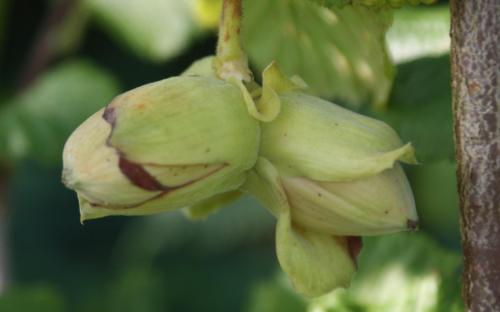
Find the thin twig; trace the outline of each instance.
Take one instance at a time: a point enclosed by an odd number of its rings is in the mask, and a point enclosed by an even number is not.
[[[56,39],[56,34],[58,29],[63,22],[73,6],[76,2],[76,0],[60,0],[55,2],[53,6],[49,10],[37,34],[22,70],[17,83],[18,90],[22,90],[29,86],[50,62],[53,59],[55,51],[54,46],[54,42]]]

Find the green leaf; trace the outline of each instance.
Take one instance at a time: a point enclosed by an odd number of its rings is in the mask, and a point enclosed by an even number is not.
[[[61,294],[49,286],[39,285],[29,286],[17,286],[10,289],[0,297],[0,311],[5,311],[28,312],[34,311],[43,312],[61,312],[65,311],[65,304],[61,295]]]
[[[75,51],[84,37],[89,18],[89,11],[87,7],[85,7],[84,3],[79,1],[72,5],[67,13],[67,16],[63,19],[62,24],[55,29],[53,36],[53,43],[51,47],[56,55],[68,54]]]
[[[427,163],[447,159],[453,159],[454,153],[451,99],[450,74],[450,63],[448,56],[436,58],[427,58],[418,60],[398,66],[398,72],[386,112],[378,112],[376,116],[386,121],[394,127],[404,142],[412,142],[415,148],[417,158],[420,162]]]
[[[28,156],[43,161],[55,162],[60,160],[64,142],[73,130],[90,115],[104,106],[118,93],[117,83],[110,75],[89,62],[80,60],[60,65],[42,76],[26,91],[12,100],[0,109],[0,159],[13,160]]]
[[[106,303],[104,311],[117,312],[135,312],[139,311],[156,312],[164,311],[164,295],[163,291],[166,289],[165,280],[162,279],[160,272],[156,272],[155,268],[145,267],[131,267],[117,276],[108,289],[108,293],[106,297]]]
[[[135,220],[124,234],[116,250],[117,267],[125,269],[132,264],[143,263],[150,263],[162,249],[169,249],[183,245],[189,242],[193,244],[196,253],[207,254],[216,254],[251,244],[272,236],[275,225],[275,220],[264,208],[259,207],[258,203],[248,197],[243,198],[210,215],[203,222],[192,222],[188,220],[180,213],[169,213],[142,217]]]
[[[444,250],[424,234],[411,233],[372,238],[365,238],[363,247],[359,260],[359,270],[348,290],[344,291],[338,291],[312,302],[308,311],[322,312],[331,311],[345,311],[345,306],[357,307],[346,311],[413,311],[418,312],[463,311],[462,302],[460,296],[460,285],[459,280],[461,265],[461,259],[460,254]]]
[[[399,63],[427,56],[437,56],[449,53],[450,47],[450,15],[448,6],[433,6],[431,7],[420,7],[408,8],[394,11],[394,23],[389,29],[386,35],[387,42],[391,57],[397,63]]]
[[[258,283],[251,291],[246,310],[248,312],[274,312],[278,311],[295,312],[303,312],[306,308],[305,300],[300,297],[293,291],[291,287],[286,287],[288,280],[277,277],[271,280]]]
[[[396,8],[405,5],[431,4],[437,1],[435,0],[309,0],[324,6],[333,8],[338,7],[342,7],[348,5],[359,5],[376,8],[391,7]]]
[[[338,7],[342,7],[346,5],[352,4],[352,0],[310,0],[308,1],[312,1],[322,6],[329,7],[329,8]]]
[[[391,14],[387,11],[376,12],[363,7],[352,7],[325,9],[303,0],[276,1],[254,0],[246,4],[243,25],[243,41],[251,61],[260,71],[275,59],[287,75],[300,75],[315,93],[325,98],[334,98],[355,106],[368,102],[376,106],[383,106],[386,102],[393,80],[393,67],[387,56],[384,39],[385,32],[391,21]]]
[[[107,31],[117,39],[129,47],[140,56],[150,60],[158,62],[163,61],[180,53],[188,44],[196,29],[193,19],[192,6],[192,0],[187,1],[171,0],[85,0],[91,11],[98,19]]]
[[[456,164],[447,160],[435,162],[407,168],[414,193],[419,215],[419,225],[439,240],[449,246],[460,247],[459,204],[456,176]]]

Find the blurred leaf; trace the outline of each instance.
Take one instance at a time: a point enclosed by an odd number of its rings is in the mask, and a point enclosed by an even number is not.
[[[389,50],[393,60],[397,63],[403,62],[427,56],[437,56],[449,53],[450,45],[450,15],[448,6],[432,6],[430,7],[420,7],[410,8],[394,11],[394,23],[389,29],[386,35]]]
[[[418,160],[423,163],[427,163],[447,159],[453,159],[454,153],[452,120],[450,74],[450,63],[448,55],[437,58],[426,58],[403,64],[397,67],[398,72],[388,106],[386,111],[377,112],[376,116],[386,121],[395,128],[397,132],[405,142],[409,141],[414,144]]]
[[[415,234],[411,233],[372,238],[365,238],[359,261],[359,271],[356,275],[349,289],[337,291],[313,301],[308,311],[320,312],[347,311],[409,311],[420,312],[463,311],[460,290],[459,276],[461,265],[461,258],[459,254],[445,251],[423,234]]]
[[[158,272],[154,272],[151,268],[145,267],[141,268],[130,268],[121,275],[109,288],[109,293],[106,298],[108,302],[106,311],[113,312],[135,312],[139,311],[156,312],[166,312],[162,299],[165,297],[163,293],[165,286]]]
[[[118,92],[117,83],[110,75],[88,62],[84,61],[74,61],[59,66],[43,75],[36,81],[32,87],[0,109],[0,159],[15,160],[29,155],[37,160],[54,162],[60,160],[64,142],[72,131],[82,122],[93,113],[108,103]]]
[[[61,25],[58,26],[54,34],[54,41],[52,47],[58,55],[65,54],[72,52],[77,48],[83,38],[89,17],[89,13],[83,2],[79,1],[75,1],[75,3],[71,6],[69,11],[63,21]]]
[[[312,1],[320,5],[331,8],[334,7],[342,7],[349,4],[352,4],[352,0],[310,0],[308,1]],[[382,1],[384,0],[380,0]]]
[[[408,171],[414,192],[416,204],[419,215],[419,222],[423,228],[441,241],[447,245],[457,248],[460,246],[459,207],[456,177],[456,168],[455,163],[445,160],[443,161],[417,166],[410,166]]]
[[[258,207],[254,201],[245,198],[211,215],[204,221],[194,223],[189,221],[179,212],[173,212],[147,217],[136,218],[129,225],[118,242],[110,262],[114,264],[118,276],[131,276],[125,280],[132,283],[135,277],[143,287],[149,289],[161,283],[162,287],[155,287],[160,290],[154,292],[155,297],[146,296],[155,302],[154,307],[144,308],[140,311],[158,311],[157,306],[164,307],[159,311],[239,311],[252,285],[263,276],[268,276],[277,265],[273,251],[274,243],[274,219],[265,209]],[[122,289],[126,287],[131,305],[143,299],[133,297],[141,296],[142,290],[132,291],[133,287],[133,285],[111,286],[120,292],[119,296],[124,296]],[[156,271],[149,273],[143,269]],[[95,222],[104,222],[104,219]],[[141,276],[132,277],[136,274]]]
[[[183,214],[171,212],[153,216],[136,219],[123,234],[117,244],[115,255],[118,263],[125,269],[132,264],[143,263],[151,263],[161,250],[171,250],[190,243],[194,245],[196,252],[206,255],[220,254],[242,246],[258,242],[268,237],[273,237],[275,219],[263,208],[258,205],[256,201],[246,197],[239,200],[208,216],[206,220],[195,222],[189,221]]]
[[[31,312],[35,311],[40,312],[61,312],[66,311],[63,299],[59,293],[51,287],[47,286],[18,286],[10,290],[0,296],[0,311],[11,312]]]
[[[89,15],[88,8],[80,1],[46,1],[48,14],[47,18],[50,16],[55,19],[52,22],[45,25],[41,25],[41,31],[34,40],[42,40],[36,44],[42,47],[51,59],[74,52],[78,47],[84,35]],[[32,58],[36,56],[31,55]]]
[[[186,47],[196,30],[193,20],[192,11],[193,0],[85,0],[91,10],[103,25],[105,29],[132,49],[139,55],[150,60],[160,62],[176,55]]]
[[[246,310],[248,312],[274,312],[278,311],[295,312],[302,312],[306,311],[306,303],[304,299],[297,295],[287,282],[288,282],[282,274],[280,276],[271,280],[259,283],[255,286],[250,295]]]
[[[404,5],[431,4],[438,0],[309,0],[327,7],[342,7],[346,5],[362,5],[370,7],[378,8],[383,7],[396,7],[394,8],[400,7]]]
[[[195,2],[194,8],[195,20],[201,27],[205,28],[209,28],[216,29],[218,26],[220,15],[221,8],[222,4],[222,0],[194,0]]]
[[[393,80],[393,67],[387,56],[384,39],[385,32],[391,21],[391,14],[387,11],[375,11],[362,7],[346,7],[342,9],[335,8],[331,10],[325,9],[303,0],[288,0],[280,1],[254,0],[246,2],[243,32],[244,45],[252,62],[261,70],[273,60],[277,60],[281,68],[289,75],[299,74],[310,86],[313,92],[323,97],[335,98],[356,106],[368,102],[376,106],[383,106],[386,102]]]

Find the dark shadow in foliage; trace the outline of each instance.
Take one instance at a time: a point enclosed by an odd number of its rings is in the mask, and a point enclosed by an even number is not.
[[[423,163],[427,163],[446,159],[450,160],[454,157],[451,100],[450,72],[450,66],[449,55],[436,58],[424,58],[397,66],[397,73],[387,109],[373,114],[389,123],[401,137],[404,142],[412,142],[415,147],[418,160]]]

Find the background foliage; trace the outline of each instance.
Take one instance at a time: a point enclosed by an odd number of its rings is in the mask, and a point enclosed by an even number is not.
[[[299,74],[310,86],[310,91],[365,114],[376,116],[390,123],[405,140],[414,142],[421,165],[406,168],[414,190],[421,223],[420,232],[365,239],[358,272],[349,291],[342,290],[310,302],[296,296],[278,266],[274,249],[274,219],[251,199],[245,198],[202,222],[190,223],[179,212],[146,217],[117,217],[98,220],[80,226],[76,197],[60,184],[61,152],[64,141],[76,126],[119,93],[142,84],[178,74],[196,59],[213,53],[219,0],[82,0],[67,8],[54,21],[53,12],[61,9],[58,1],[0,0],[0,172],[7,171],[8,189],[7,240],[0,247],[8,252],[9,287],[0,297],[0,311],[246,311],[250,312],[283,311],[463,311],[459,293],[461,262],[459,247],[458,210],[453,158],[449,57],[449,16],[446,2],[430,6],[406,6],[393,12],[385,4],[374,9],[361,6],[340,8],[341,1],[320,1],[326,8],[307,0],[245,1],[244,40],[252,66],[258,72],[273,59],[277,59],[288,74]],[[39,70],[33,70],[33,57],[42,57],[43,63]],[[39,49],[39,42],[45,42],[45,49]]]

